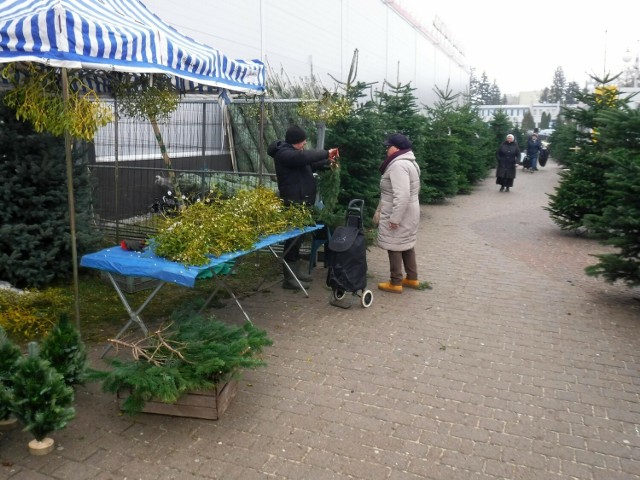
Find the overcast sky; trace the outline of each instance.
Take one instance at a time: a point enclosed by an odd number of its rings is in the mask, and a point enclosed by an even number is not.
[[[582,0],[537,0],[533,2],[497,0],[474,1],[464,0],[444,0],[436,2],[424,0],[400,0],[401,4],[422,21],[424,25],[430,25],[434,15],[438,15],[463,47],[469,64],[476,68],[476,78],[485,71],[490,82],[496,81],[503,95],[522,91],[539,90],[552,84],[554,73],[559,65],[563,68],[567,82],[576,81],[583,87],[592,72],[602,77],[603,72],[619,73],[625,65],[622,59],[627,48],[635,55],[640,49],[640,0],[624,0],[597,2],[589,2]]]

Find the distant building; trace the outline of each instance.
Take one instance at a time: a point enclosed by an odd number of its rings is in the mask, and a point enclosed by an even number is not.
[[[269,89],[269,73],[274,72],[295,82],[314,77],[331,90],[336,81],[345,83],[348,79],[354,52],[358,51],[357,81],[374,83],[376,88],[385,88],[384,80],[393,85],[410,83],[419,104],[431,106],[438,100],[435,87],[455,93],[468,93],[471,71],[462,47],[448,27],[436,17],[425,25],[404,8],[399,0],[248,0],[236,1],[210,0],[205,2],[198,0],[144,0],[145,5],[154,13],[183,33],[201,42],[216,48],[232,58],[258,59],[268,64],[267,87]]]
[[[538,90],[534,91],[519,92],[518,96],[518,101],[515,103],[522,104],[526,104],[530,105],[539,102],[540,98],[542,92]]]
[[[521,125],[525,115],[528,111],[532,115],[535,126],[539,127],[541,122],[543,113],[549,114],[552,122],[559,116],[561,107],[559,103],[547,104],[549,103],[534,103],[530,104],[506,105],[483,105],[478,107],[478,113],[482,120],[489,123],[493,118],[496,112],[501,111],[509,118],[512,123]]]

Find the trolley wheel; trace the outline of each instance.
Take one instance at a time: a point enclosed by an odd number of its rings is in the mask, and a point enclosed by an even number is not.
[[[364,308],[367,308],[371,306],[373,302],[373,293],[369,290],[365,290],[363,293],[361,300],[361,303]]]
[[[333,289],[332,292],[332,294],[335,300],[341,300],[345,297],[346,291],[339,290],[337,289]]]

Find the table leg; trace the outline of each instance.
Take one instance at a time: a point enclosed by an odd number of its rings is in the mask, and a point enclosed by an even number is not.
[[[306,297],[310,297],[308,293],[299,280],[284,258],[287,252],[288,251],[284,251],[281,258],[277,253],[270,244],[268,247],[269,250],[282,264],[290,273],[292,277],[296,282],[301,290],[302,290]]]
[[[249,316],[245,311],[242,306],[237,297],[232,290],[222,278],[218,274],[213,273],[213,277],[217,284],[214,290],[207,299],[199,311],[200,314],[209,304],[213,299],[217,293],[223,287],[227,292],[233,299],[238,307],[241,311],[246,319],[250,324],[253,324]],[[231,275],[231,272],[227,273]]]
[[[145,337],[148,335],[148,330],[141,317],[140,314],[161,289],[165,282],[159,282],[158,286],[152,292],[138,309],[134,311],[129,304],[126,297],[115,280],[111,273],[107,271],[106,273],[123,305],[129,315],[129,319],[125,326],[121,329],[115,337],[115,339],[119,339],[131,326],[134,322],[138,325],[142,331]],[[110,343],[105,349],[102,355],[103,358],[112,346]]]

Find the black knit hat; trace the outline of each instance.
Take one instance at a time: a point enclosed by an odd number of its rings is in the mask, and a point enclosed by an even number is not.
[[[412,148],[412,143],[406,136],[398,133],[392,135],[384,142],[384,146],[388,147],[390,146],[394,146],[401,150],[408,149]]]
[[[306,140],[307,137],[305,131],[297,125],[293,125],[287,129],[285,136],[285,142],[289,144],[294,145]]]

